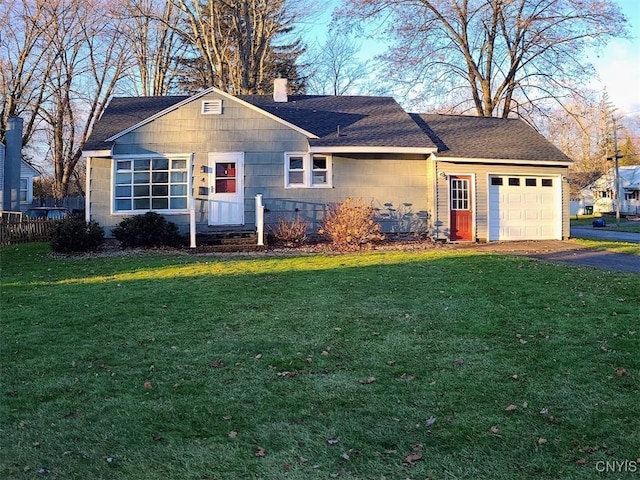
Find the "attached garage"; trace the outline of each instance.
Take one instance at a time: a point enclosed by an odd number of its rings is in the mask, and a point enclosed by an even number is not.
[[[517,119],[428,114],[414,115],[413,117],[438,147],[438,152],[432,154],[429,173],[434,185],[431,206],[434,238],[452,242],[514,241],[563,239],[569,237],[569,186],[566,180],[571,160],[524,121]]]
[[[489,175],[488,211],[489,221],[489,241],[518,240],[535,240],[562,239],[562,201],[561,176],[493,175]]]

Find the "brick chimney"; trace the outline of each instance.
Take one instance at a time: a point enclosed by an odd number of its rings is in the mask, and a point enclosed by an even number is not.
[[[288,102],[288,82],[286,78],[277,78],[274,80],[273,97],[274,102],[284,103]]]

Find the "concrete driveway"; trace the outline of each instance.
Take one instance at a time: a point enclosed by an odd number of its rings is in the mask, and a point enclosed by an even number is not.
[[[635,243],[640,243],[640,233],[627,232],[613,231],[600,228],[595,228],[587,226],[585,227],[582,226],[578,227],[571,226],[570,231],[570,236],[574,238],[593,239],[604,240],[621,241]]]

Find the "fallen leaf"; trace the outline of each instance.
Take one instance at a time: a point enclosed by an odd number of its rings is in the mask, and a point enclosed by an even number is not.
[[[331,438],[327,440],[327,445],[329,446],[333,446],[340,442],[338,438]]]
[[[492,434],[498,434],[499,432],[499,427],[494,425],[494,426],[491,427],[490,430]]]
[[[215,368],[224,368],[225,365],[224,364],[221,360],[215,360],[217,361],[210,362],[209,365],[210,367]]]
[[[465,361],[463,360],[465,359],[459,358],[455,360],[454,363],[456,366],[460,366],[464,365]]]
[[[547,443],[547,439],[540,437],[537,442],[539,446],[540,445],[543,445]]]
[[[623,376],[627,374],[627,372],[625,368],[618,368],[617,370],[616,368],[615,374],[618,378],[619,377]]]
[[[511,412],[517,410],[517,405],[513,404],[511,404],[507,406],[505,410],[509,412]]]
[[[152,388],[152,385],[150,381],[146,381],[145,383],[144,381],[144,387],[147,391],[148,390]]]
[[[416,453],[412,453],[405,456],[405,461],[410,464],[414,464],[414,463],[423,459],[423,454],[419,452],[414,452]]]
[[[163,439],[163,437],[158,433],[152,433],[152,439],[155,441],[162,441]]]
[[[237,438],[238,432],[236,431],[231,431],[230,433],[229,431],[228,437],[233,439]]]
[[[435,417],[432,416],[427,419],[426,418],[425,424],[427,427],[433,425],[436,421],[436,417]]]
[[[297,374],[297,372],[293,371],[284,371],[282,372],[278,372],[277,375],[284,378],[291,378],[296,376]]]
[[[575,463],[579,465],[585,465],[587,464],[587,460],[584,458],[578,458]]]
[[[523,402],[522,406],[524,409],[528,408],[528,402],[526,401],[524,402]]]
[[[262,354],[256,354],[254,358],[258,360],[262,358]]]
[[[547,418],[548,422],[550,423],[554,423],[555,419],[556,418],[552,415],[549,415]]]
[[[376,380],[376,378],[372,376],[371,376],[364,379],[362,379],[358,382],[361,384],[370,384],[375,382]]]
[[[258,447],[254,455],[257,457],[265,457],[266,455],[266,450],[262,447]]]
[[[291,465],[287,464],[286,464],[281,468],[286,471],[290,471],[291,469]]]
[[[404,373],[401,376],[402,379],[409,381],[411,381],[415,379],[415,377],[416,376]]]
[[[350,458],[347,452],[343,452],[345,453],[342,453],[341,458],[348,461],[349,459],[350,461]]]
[[[527,344],[527,340],[526,340],[522,338],[520,338],[519,341],[519,343],[523,345],[526,344]]]

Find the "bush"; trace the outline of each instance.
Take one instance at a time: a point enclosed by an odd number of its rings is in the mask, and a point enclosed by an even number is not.
[[[381,240],[385,237],[380,233],[381,227],[374,219],[374,209],[358,200],[348,198],[341,204],[335,204],[331,205],[322,223],[319,234],[328,237],[333,247],[338,250],[355,250],[376,240]]]
[[[301,245],[307,240],[307,233],[308,223],[298,217],[292,219],[288,219],[280,217],[278,220],[278,224],[272,229],[272,233],[276,240],[288,247],[293,247]]]
[[[96,250],[104,241],[104,229],[95,221],[86,222],[83,217],[72,215],[60,220],[53,222],[50,244],[54,252],[60,253],[85,252]]]
[[[168,221],[162,216],[154,212],[148,212],[143,215],[138,215],[130,217],[124,219],[113,229],[112,233],[116,239],[120,241],[123,248],[138,247],[178,246],[184,242],[175,223]]]

